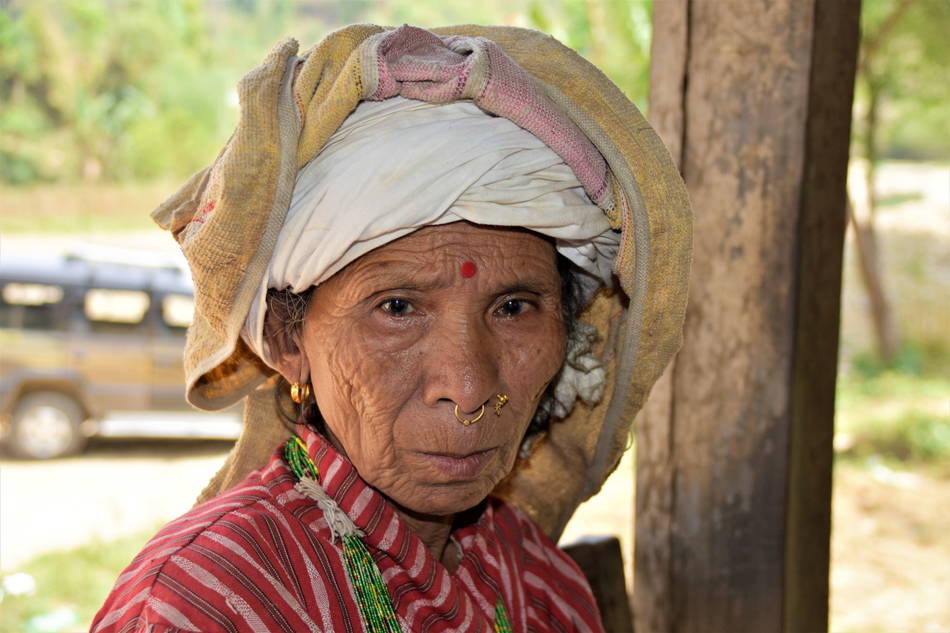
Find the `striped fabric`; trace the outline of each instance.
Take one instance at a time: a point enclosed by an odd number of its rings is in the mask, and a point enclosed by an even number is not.
[[[278,449],[265,468],[252,472],[240,485],[200,505],[162,529],[124,571],[94,621],[92,629],[95,633],[204,631],[255,632],[364,632],[353,589],[346,575],[339,541],[333,542],[321,509],[293,488],[296,481]],[[318,435],[301,429],[301,435],[320,470],[323,487],[360,529],[388,587],[404,633],[465,632],[492,633],[497,598],[502,597],[514,632],[603,632],[598,612],[588,585],[576,566],[531,520],[514,507],[490,498],[473,524],[457,528],[452,535],[464,554],[458,569],[450,574],[397,515],[392,505],[359,477],[354,467]]]

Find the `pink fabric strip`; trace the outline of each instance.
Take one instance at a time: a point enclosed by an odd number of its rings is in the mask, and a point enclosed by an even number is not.
[[[593,202],[604,208],[612,206],[606,161],[593,144],[574,122],[544,94],[531,77],[493,41],[478,37],[451,36],[443,39],[428,31],[413,26],[403,26],[389,32],[378,41],[375,58],[378,75],[378,88],[369,99],[381,100],[400,95],[407,98],[436,103],[470,99],[487,112],[504,117],[533,134],[556,152],[573,171]]]

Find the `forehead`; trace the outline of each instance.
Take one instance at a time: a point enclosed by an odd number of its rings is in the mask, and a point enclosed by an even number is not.
[[[477,264],[478,276],[495,273],[525,271],[534,275],[546,273],[557,274],[555,250],[551,241],[535,233],[519,228],[491,227],[462,222],[425,227],[379,248],[359,258],[341,272],[359,275],[370,272],[374,275],[397,270],[402,274],[409,270],[417,270],[419,274],[443,274],[449,270],[454,270],[461,275],[461,266],[468,261]]]

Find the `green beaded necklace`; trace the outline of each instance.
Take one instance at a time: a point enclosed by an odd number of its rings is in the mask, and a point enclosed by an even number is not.
[[[368,549],[359,536],[363,534],[354,528],[344,529],[340,531],[347,574],[355,590],[359,609],[363,621],[369,633],[401,633],[388,590]],[[319,472],[316,464],[310,456],[303,441],[294,434],[285,446],[284,453],[285,460],[298,480],[298,490],[315,500],[327,513],[327,505],[333,503],[319,487],[318,478]],[[500,596],[495,606],[494,629],[496,633],[513,633],[502,600]],[[328,524],[333,528],[333,523],[328,515]]]

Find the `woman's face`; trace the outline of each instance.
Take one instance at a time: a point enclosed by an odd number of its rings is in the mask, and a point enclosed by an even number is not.
[[[513,467],[521,440],[546,387],[563,364],[565,336],[555,250],[547,240],[524,230],[485,227],[462,222],[424,228],[364,255],[315,289],[301,333],[300,377],[311,379],[317,403],[330,431],[365,480],[404,508],[420,513],[446,515],[477,505]],[[457,404],[461,418],[473,418],[485,405],[485,413],[477,423],[463,426],[453,414]],[[496,416],[497,394],[508,394],[509,400]]]

